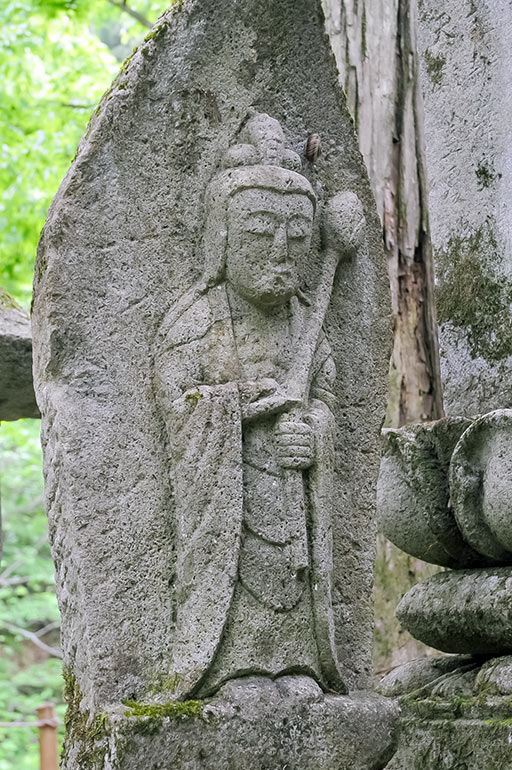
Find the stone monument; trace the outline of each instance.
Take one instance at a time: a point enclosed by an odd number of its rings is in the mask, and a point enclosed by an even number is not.
[[[320,6],[312,0],[183,1],[164,15],[105,95],[51,208],[41,239],[36,270],[33,320],[36,392],[42,415],[47,504],[61,613],[69,708],[64,766],[66,770],[161,768],[257,770],[379,770],[393,753],[397,715],[396,704],[370,692],[371,589],[374,536],[373,494],[378,466],[378,432],[384,409],[389,336],[386,277],[371,194],[324,33]]]
[[[404,725],[400,748],[390,766],[395,770],[433,770],[438,767],[498,770],[512,765],[510,726],[512,719],[512,613],[511,608],[512,586],[512,410],[502,409],[473,419],[453,418],[384,432],[384,455],[379,479],[378,506],[382,529],[402,549],[429,562],[452,568],[413,587],[402,599],[397,609],[397,618],[410,633],[428,645],[448,653],[464,653],[450,657],[420,659],[395,670],[381,682],[380,692],[402,700]]]

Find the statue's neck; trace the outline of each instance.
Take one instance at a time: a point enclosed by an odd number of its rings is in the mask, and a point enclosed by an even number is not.
[[[252,323],[259,322],[265,327],[270,327],[281,324],[288,324],[291,317],[290,301],[271,307],[254,304],[242,296],[228,283],[226,285],[229,304],[231,311],[233,322],[246,320]]]
[[[231,313],[232,325],[239,361],[248,379],[257,379],[261,377],[271,377],[280,381],[286,378],[292,359],[292,351],[294,347],[291,303],[289,302],[274,308],[263,308],[255,306],[235,292],[231,286],[227,284],[227,295]]]

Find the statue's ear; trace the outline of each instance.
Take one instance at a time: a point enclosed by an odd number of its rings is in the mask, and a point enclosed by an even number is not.
[[[203,252],[204,258],[203,279],[204,283],[210,286],[220,282],[224,273],[227,247],[227,201],[225,197],[210,191],[207,195],[206,204],[207,216],[205,224],[203,240]]]

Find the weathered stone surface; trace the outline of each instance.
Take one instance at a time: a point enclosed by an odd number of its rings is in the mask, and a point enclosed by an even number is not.
[[[452,454],[459,438],[471,424],[471,420],[463,418],[448,418],[435,422],[408,426],[398,429],[384,429],[383,434],[383,454],[378,482],[377,509],[380,530],[397,546],[408,553],[431,563],[452,567],[462,567],[486,563],[486,559],[467,544],[458,529],[450,503],[449,471]]]
[[[464,434],[458,443],[451,460],[450,473],[451,500],[458,526],[465,540],[480,553],[500,563],[512,565],[512,410],[501,409],[482,416]]]
[[[512,569],[504,567],[452,571],[435,575],[424,582],[413,587],[403,598],[397,608],[397,616],[402,625],[415,637],[427,644],[442,651],[478,654],[503,654],[512,651]]]
[[[387,770],[467,770],[503,770],[512,766],[512,709],[503,709],[500,715],[496,716],[497,710],[492,704],[485,712],[473,713],[468,717],[460,717],[460,698],[452,698],[447,704],[444,713],[428,702],[423,704],[418,717],[412,717],[404,709],[399,744],[396,754],[386,767]]]
[[[512,685],[511,656],[505,656],[488,660],[467,656],[452,656],[413,662],[383,679],[379,689],[399,697],[402,715],[398,750],[388,767],[394,770],[435,770],[446,767],[455,770],[501,770],[512,766],[512,735],[510,729],[512,722],[512,707],[510,696]],[[433,675],[437,667],[437,677]]]
[[[373,695],[354,693],[350,698],[324,694],[310,678],[284,676],[273,682],[263,677],[251,677],[225,684],[216,696],[202,703],[192,702],[167,705],[168,717],[162,717],[167,707],[145,709],[133,704],[123,709],[124,714],[108,714],[98,726],[94,751],[110,770],[128,767],[132,770],[172,770],[177,767],[187,770],[264,770],[286,768],[290,770],[379,770],[385,767],[396,745],[397,706],[392,701]],[[66,766],[79,770],[90,770],[85,747],[77,740],[66,758]],[[180,716],[177,707],[181,706],[184,716]]]
[[[26,314],[6,292],[0,288],[0,420],[16,420],[22,418],[38,418],[40,414],[36,404],[32,380],[32,346],[30,320]]]
[[[379,683],[377,689],[379,693],[385,696],[394,698],[408,694],[438,680],[446,674],[473,662],[471,656],[454,655],[419,658],[396,668],[384,677]]]
[[[92,722],[124,700],[148,704],[211,696],[226,680],[266,674],[271,694],[263,712],[275,714],[281,703],[271,679],[286,673],[309,675],[309,685],[338,693],[369,686],[372,617],[370,593],[375,532],[373,494],[378,464],[378,430],[383,414],[388,357],[387,287],[378,221],[350,119],[339,90],[318,4],[314,0],[184,1],[165,14],[104,97],[51,208],[37,256],[34,309],[35,373],[43,426],[47,502],[62,618],[65,662],[76,678],[80,719],[89,711]],[[378,767],[390,741],[391,710],[383,706],[384,734],[377,748],[367,729],[337,756],[360,757],[361,767]],[[140,738],[141,766],[167,766],[166,749]],[[310,132],[322,134],[323,152],[315,164],[299,158]],[[74,733],[64,766],[72,770],[81,739],[91,748],[91,736]],[[195,768],[214,761],[217,747],[210,730]],[[182,767],[189,766],[177,731],[162,738],[180,746]],[[315,766],[306,751],[296,767],[320,767],[323,743]],[[349,701],[335,698],[333,722],[349,707]],[[306,714],[302,744],[316,717]],[[265,742],[265,713],[257,744]],[[245,768],[235,757],[224,766]],[[238,743],[234,715],[232,745]],[[101,755],[97,767],[110,766]]]
[[[425,109],[425,153],[429,191],[429,217],[437,274],[437,308],[440,331],[441,365],[447,414],[468,416],[511,406],[512,325],[510,311],[512,292],[512,270],[510,140],[512,108],[508,85],[512,66],[510,43],[512,31],[512,8],[506,0],[444,0],[442,6],[435,0],[422,0],[418,14],[418,42],[421,65],[421,80]]]

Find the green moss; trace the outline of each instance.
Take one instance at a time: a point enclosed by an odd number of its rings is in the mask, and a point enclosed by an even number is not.
[[[203,399],[203,394],[198,391],[197,392],[191,393],[186,394],[184,398],[185,402],[195,406],[202,397]]]
[[[143,44],[151,40],[155,40],[159,38],[167,28],[167,24],[163,21],[161,24],[155,25],[143,39]]]
[[[66,735],[64,745],[64,758],[67,754],[71,745],[73,745],[77,768],[81,770],[102,770],[109,731],[107,723],[107,714],[98,714],[91,716],[89,711],[81,709],[82,695],[71,670],[65,667],[63,671],[64,685],[64,694],[67,705],[65,720]]]
[[[492,718],[484,720],[484,724],[491,726],[501,727],[504,726],[512,726],[512,718],[503,719],[497,718]]]
[[[134,701],[124,701],[124,704],[128,709],[124,712],[126,717],[147,717],[160,720],[167,717],[174,718],[183,718],[202,717],[203,713],[203,705],[202,701],[196,700],[190,700],[186,701],[174,701],[164,704],[144,704]]]
[[[512,355],[512,320],[510,309],[512,302],[512,284],[504,278],[499,280],[493,276],[495,268],[503,262],[489,221],[469,236],[451,236],[446,249],[436,255],[439,275],[439,283],[436,293],[438,319],[440,323],[452,322],[455,326],[465,328],[472,357],[482,356],[491,364]]]
[[[124,701],[124,704],[127,708],[124,713],[130,720],[130,732],[140,734],[151,735],[158,731],[164,718],[185,720],[203,717],[203,702],[195,700],[187,701],[173,701],[163,704],[147,704],[134,701]]]
[[[496,173],[494,170],[484,158],[478,164],[476,171],[475,171],[480,189],[488,188],[494,181],[501,178],[502,174],[500,173]]]
[[[434,86],[440,85],[442,81],[443,71],[446,62],[446,58],[442,56],[436,56],[427,49],[424,54],[424,58],[428,74]]]
[[[362,59],[366,58],[367,46],[366,35],[367,29],[366,10],[366,6],[363,7],[362,18],[361,41]]]

